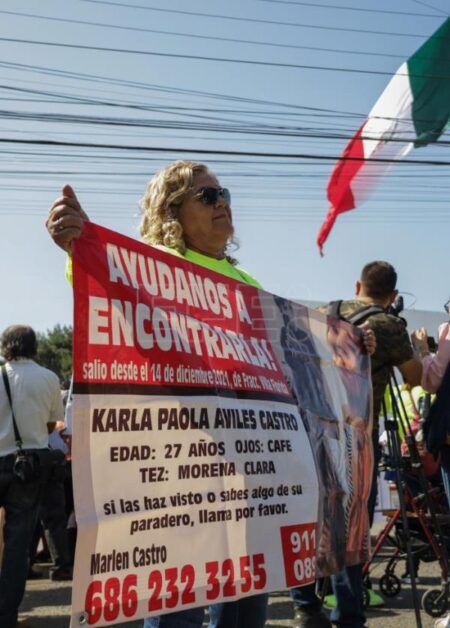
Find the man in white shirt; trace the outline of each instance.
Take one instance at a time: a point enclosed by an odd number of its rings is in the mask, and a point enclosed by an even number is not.
[[[24,482],[13,474],[14,461],[17,448],[10,402],[2,376],[0,384],[0,505],[6,510],[6,522],[4,530],[5,543],[3,560],[0,576],[0,627],[5,628],[16,628],[18,609],[24,593],[28,568],[30,541],[37,519],[41,485],[39,476]],[[0,338],[0,353],[6,360],[6,374],[9,385],[16,424],[24,450],[48,449],[48,435],[53,429],[55,424],[64,414],[59,387],[59,380],[55,374],[37,364],[32,358],[36,355],[37,343],[35,332],[29,326],[15,325],[7,328]]]

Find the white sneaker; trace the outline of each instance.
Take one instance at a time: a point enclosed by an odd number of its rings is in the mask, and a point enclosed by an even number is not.
[[[446,616],[439,619],[435,622],[434,627],[435,628],[450,628],[450,613],[446,615]]]
[[[412,584],[412,580],[410,575],[405,575],[400,578],[400,579],[403,584],[411,585]],[[420,577],[416,576],[415,579],[415,583],[420,585],[421,581]]]

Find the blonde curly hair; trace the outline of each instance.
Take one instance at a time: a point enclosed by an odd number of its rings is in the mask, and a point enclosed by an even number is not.
[[[176,215],[176,209],[182,204],[187,194],[193,189],[193,182],[195,174],[201,174],[209,171],[208,167],[204,164],[192,161],[186,161],[178,160],[157,172],[147,185],[144,195],[139,203],[143,213],[140,228],[140,233],[144,242],[151,245],[162,245],[174,249],[183,256],[187,249],[183,235],[183,229]],[[237,242],[232,235],[225,248],[228,248],[232,243],[237,249]],[[224,255],[231,264],[236,265],[238,261],[228,255]]]

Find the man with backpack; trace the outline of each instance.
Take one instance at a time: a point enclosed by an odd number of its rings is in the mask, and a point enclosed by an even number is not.
[[[355,297],[351,300],[335,301],[319,309],[327,314],[347,321],[356,325],[366,324],[374,331],[377,347],[371,358],[373,397],[373,429],[372,438],[374,453],[374,465],[371,489],[367,505],[370,523],[372,523],[377,493],[377,468],[380,456],[380,448],[378,442],[378,421],[385,389],[389,381],[393,367],[397,367],[406,382],[413,386],[420,383],[422,370],[420,361],[414,357],[405,321],[389,311],[398,294],[396,289],[397,275],[391,264],[383,261],[374,261],[364,266],[360,278],[356,283]],[[331,622],[321,608],[322,604],[315,592],[315,584],[291,590],[295,608],[294,628],[329,628],[334,624],[341,627],[365,628],[365,617],[363,607],[363,587],[362,564],[347,566],[340,572],[332,577],[333,590],[336,597],[336,606],[331,613]]]

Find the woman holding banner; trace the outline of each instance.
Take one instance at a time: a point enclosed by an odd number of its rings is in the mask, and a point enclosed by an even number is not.
[[[143,214],[140,231],[143,241],[238,281],[260,287],[255,278],[236,266],[237,261],[226,253],[232,243],[234,231],[230,206],[230,192],[221,187],[217,178],[204,164],[187,161],[177,161],[158,172],[148,184],[141,205]],[[90,220],[80,204],[73,189],[68,184],[62,189],[62,194],[51,206],[46,223],[47,228],[54,242],[66,251],[70,253],[71,241],[81,235],[84,221]],[[262,594],[210,607],[210,628],[261,628],[265,625],[268,595]],[[143,628],[200,628],[203,622],[204,608],[194,608],[157,617],[146,618]]]

